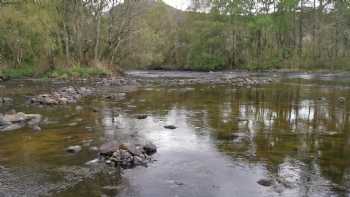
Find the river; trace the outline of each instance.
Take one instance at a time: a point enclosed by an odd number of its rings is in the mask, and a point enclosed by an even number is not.
[[[248,88],[238,88],[227,85],[214,85],[206,84],[187,86],[165,87],[161,85],[140,87],[128,92],[125,98],[119,101],[107,100],[97,96],[85,98],[77,104],[54,107],[44,107],[32,106],[25,103],[25,96],[38,94],[66,84],[29,80],[17,80],[1,83],[0,96],[8,96],[15,99],[15,103],[9,106],[5,105],[0,107],[2,112],[12,109],[29,113],[38,113],[43,115],[47,121],[40,132],[34,132],[30,129],[26,128],[15,131],[0,133],[0,196],[87,196],[184,197],[199,196],[204,197],[307,196],[349,196],[350,178],[350,101],[350,75],[339,74],[276,73],[280,78],[279,82]],[[152,162],[146,167],[138,167],[120,172],[112,167],[86,165],[86,162],[98,157],[94,148],[109,141],[132,142],[135,137],[151,141],[159,148]],[[133,72],[134,77],[160,77],[159,72]],[[82,151],[76,154],[65,153],[65,148],[72,145],[82,145]],[[271,186],[264,186],[258,183],[261,179],[272,181]],[[147,114],[148,118],[140,120],[134,117],[139,114]],[[165,129],[164,125],[176,125],[174,130]],[[167,77],[180,77],[182,72],[177,72],[175,76],[171,74]],[[341,97],[349,99],[342,102],[338,101]],[[119,91],[112,88],[107,91]]]

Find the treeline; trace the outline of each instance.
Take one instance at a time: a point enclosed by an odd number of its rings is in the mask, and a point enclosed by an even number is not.
[[[350,2],[345,0],[206,0],[195,0],[190,12],[181,11],[173,8],[158,0],[8,0],[0,0],[0,66],[3,74],[17,76],[47,74],[51,76],[68,75],[101,74],[115,71],[121,68],[152,68],[175,69],[209,70],[242,68],[255,69],[286,68],[291,69],[345,69],[350,67]]]

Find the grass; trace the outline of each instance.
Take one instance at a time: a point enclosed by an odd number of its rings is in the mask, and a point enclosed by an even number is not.
[[[94,67],[84,67],[79,65],[75,65],[75,66],[68,68],[57,68],[54,70],[47,73],[46,74],[47,77],[52,78],[60,78],[64,79],[73,78],[82,78],[95,77],[108,75],[111,73],[110,72],[104,69],[102,69]]]
[[[31,77],[35,75],[35,70],[34,66],[20,66],[22,67],[12,68],[6,68],[1,70],[0,72],[0,76],[2,76],[6,78],[18,78]]]
[[[0,76],[6,78],[14,79],[30,77],[49,78],[69,79],[94,77],[105,76],[111,74],[108,70],[94,67],[88,67],[77,65],[68,68],[58,67],[51,71],[44,73],[39,73],[36,68],[35,66],[30,66],[26,65],[28,66],[23,66],[15,68],[5,68],[0,70]]]

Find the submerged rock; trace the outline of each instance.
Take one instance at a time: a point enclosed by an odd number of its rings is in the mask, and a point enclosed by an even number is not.
[[[273,185],[273,180],[269,179],[259,179],[261,180],[257,181],[258,184],[263,186],[268,187]]]
[[[167,125],[165,126],[164,127],[164,128],[173,130],[177,128],[176,126],[172,125]]]
[[[137,115],[136,118],[137,119],[141,119],[139,120],[144,119],[145,119],[149,116],[145,114],[139,114],[141,115]]]
[[[151,155],[157,152],[157,148],[156,145],[152,144],[154,143],[149,142],[147,143],[143,146],[143,148],[144,152],[148,155]]]

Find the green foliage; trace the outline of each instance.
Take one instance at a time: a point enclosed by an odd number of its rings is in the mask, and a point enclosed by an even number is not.
[[[42,76],[44,72],[50,77],[76,78],[108,73],[105,68],[112,70],[118,68],[135,69],[146,68],[199,70],[203,71],[227,69],[252,69],[256,70],[280,68],[307,69],[327,68],[332,69],[346,69],[350,67],[350,37],[350,4],[346,1],[328,1],[328,11],[317,2],[314,6],[308,2],[303,8],[300,0],[257,1],[253,0],[211,0],[211,13],[197,12],[185,12],[175,9],[160,1],[112,1],[117,3],[108,10],[112,4],[106,4],[107,0],[85,1],[42,0],[40,1],[18,1],[17,3],[0,6],[0,67],[3,73],[11,77],[32,76]]]
[[[25,64],[32,65],[40,62],[47,55],[47,51],[49,51],[53,44],[52,38],[50,32],[53,28],[54,23],[50,19],[49,13],[47,13],[45,9],[39,10],[31,4],[22,4],[15,9],[8,7],[0,8],[0,52],[8,64],[20,65]]]
[[[54,70],[45,74],[47,77],[52,78],[61,78],[65,79],[72,78],[82,78],[95,77],[104,76],[110,74],[104,70],[94,67],[85,67],[78,65],[74,65],[73,67],[65,68],[57,68]]]
[[[16,78],[31,77],[35,75],[35,67],[33,66],[20,66],[22,67],[14,68],[10,68],[2,69],[0,73],[0,76],[7,78]]]
[[[187,62],[187,69],[200,70],[206,71],[207,70],[219,70],[224,68],[225,61],[224,52],[222,47],[225,43],[225,36],[222,34],[225,27],[225,24],[213,21],[198,21],[192,24],[192,28],[196,30],[188,34],[190,42],[189,45],[189,50]]]

